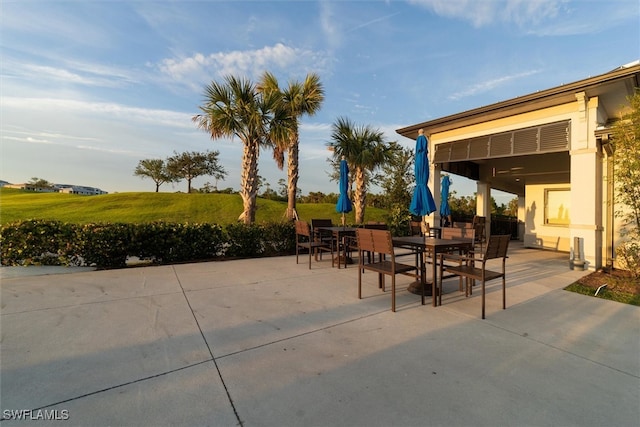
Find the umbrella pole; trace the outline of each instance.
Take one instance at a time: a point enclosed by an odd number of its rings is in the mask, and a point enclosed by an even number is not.
[[[407,289],[409,292],[418,295],[422,295],[422,285],[421,280],[417,280],[417,281],[410,283]],[[423,237],[429,237],[425,232],[427,228],[426,216],[421,216],[421,232]],[[432,296],[432,290],[431,286],[425,286],[425,296]],[[421,275],[426,273],[426,268],[424,268],[424,258],[420,262],[423,266],[424,270],[420,272]],[[419,254],[419,256],[424,257],[426,254]],[[434,259],[433,262],[437,262]]]

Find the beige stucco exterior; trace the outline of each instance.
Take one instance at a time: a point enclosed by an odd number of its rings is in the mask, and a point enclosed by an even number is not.
[[[571,257],[583,257],[588,269],[596,269],[614,261],[614,249],[620,238],[620,221],[612,215],[617,208],[611,185],[611,152],[607,150],[608,134],[607,129],[628,107],[627,99],[640,84],[640,64],[634,63],[603,75],[474,110],[414,125],[398,130],[401,135],[414,139],[418,128],[423,129],[429,140],[431,153],[435,153],[441,143],[445,147],[488,136],[543,126],[559,122],[567,123],[567,146],[549,153],[543,150],[533,153],[477,158],[469,156],[467,160],[432,161],[430,187],[439,206],[441,173],[464,170],[461,166],[471,166],[468,178],[473,175],[478,184],[477,199],[477,214],[490,218],[491,188],[514,193],[518,198],[519,237],[527,247],[566,252],[568,262]],[[437,211],[430,219],[434,224],[440,223]],[[512,154],[516,150],[512,139]]]

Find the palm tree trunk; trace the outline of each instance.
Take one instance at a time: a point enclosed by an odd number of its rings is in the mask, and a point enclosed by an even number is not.
[[[243,206],[244,210],[238,219],[246,224],[253,224],[255,221],[256,203],[256,199],[258,188],[258,159],[259,149],[256,141],[246,141],[244,144],[240,189],[240,194],[243,200]]]
[[[298,135],[296,131],[292,138],[292,140],[288,148],[288,205],[286,215],[289,220],[294,220],[296,216],[296,207],[297,185],[299,174],[299,150]]]
[[[355,179],[356,187],[354,196],[355,218],[356,224],[362,224],[364,221],[365,205],[366,201],[365,180],[365,171],[360,167],[355,167]]]

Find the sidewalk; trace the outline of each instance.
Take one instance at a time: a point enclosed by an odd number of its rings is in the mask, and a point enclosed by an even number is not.
[[[321,426],[551,426],[636,426],[640,417],[640,308],[592,298],[561,290],[586,272],[570,271],[565,255],[513,246],[507,264],[507,309],[502,311],[499,280],[488,285],[487,320],[480,320],[479,291],[468,299],[458,293],[455,278],[447,281],[442,307],[420,306],[420,297],[403,290],[410,279],[399,276],[398,313],[390,312],[390,295],[379,292],[374,274],[365,273],[364,299],[357,299],[357,268],[333,269],[330,261],[295,264],[295,256],[58,274],[9,276],[1,270],[1,407],[3,415],[69,418],[48,423],[70,426],[106,425]],[[31,425],[33,421],[4,420],[0,426]]]

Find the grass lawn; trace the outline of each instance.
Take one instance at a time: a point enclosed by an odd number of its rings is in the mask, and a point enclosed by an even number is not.
[[[640,281],[632,276],[629,271],[616,269],[608,271],[601,270],[591,273],[565,288],[566,290],[582,294],[633,305],[640,306]],[[607,287],[602,287],[596,297],[595,293],[603,284]]]
[[[27,219],[43,219],[82,224],[97,222],[143,223],[157,221],[184,223],[211,223],[224,225],[236,222],[243,209],[241,196],[237,194],[173,193],[135,192],[88,196],[53,193],[37,193],[14,189],[0,188],[0,225]],[[286,202],[275,201],[258,198],[257,203],[256,222],[260,223],[278,221],[282,220],[287,206]],[[331,218],[334,223],[339,224],[341,220],[341,214],[337,213],[333,204],[297,204],[299,218],[306,220],[313,218]],[[368,207],[365,212],[365,221],[384,221],[387,214],[385,210]],[[354,223],[354,212],[345,215],[347,223]]]

